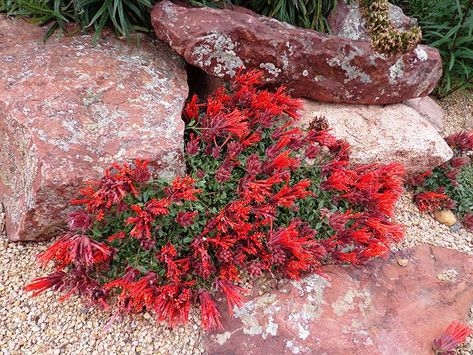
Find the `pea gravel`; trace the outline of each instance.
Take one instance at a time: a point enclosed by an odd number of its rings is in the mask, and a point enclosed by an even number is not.
[[[0,236],[0,341],[1,352],[6,355],[53,354],[170,354],[203,354],[203,332],[200,328],[198,310],[192,309],[188,324],[170,330],[166,325],[157,323],[153,316],[148,313],[125,318],[114,322],[106,329],[111,313],[104,313],[87,307],[75,296],[63,302],[57,302],[58,295],[50,291],[33,298],[21,289],[34,278],[46,274],[36,264],[35,255],[45,250],[49,243],[25,243],[11,242]],[[457,250],[473,255],[473,233],[469,232],[457,225],[452,228],[440,224],[428,214],[420,214],[412,200],[410,193],[406,193],[398,203],[396,211],[397,220],[406,225],[406,238],[394,248],[401,249],[425,243]],[[451,134],[465,127],[473,116],[473,100],[457,93],[439,102],[446,112],[444,134]],[[473,336],[457,353],[462,355],[473,354]],[[465,321],[473,327],[473,305]],[[2,210],[0,211],[0,233],[3,220]]]
[[[170,354],[184,355],[204,353],[197,309],[192,310],[188,325],[178,327],[173,330],[162,324],[158,324],[150,314],[136,315],[113,322],[109,328],[105,329],[111,314],[87,308],[76,296],[63,302],[58,302],[58,295],[49,291],[34,298],[22,290],[23,286],[36,277],[45,275],[45,271],[39,268],[35,261],[35,255],[45,249],[49,243],[22,243],[12,242],[2,239],[0,243],[0,256],[2,266],[0,272],[0,347],[2,354],[22,355],[33,354]]]

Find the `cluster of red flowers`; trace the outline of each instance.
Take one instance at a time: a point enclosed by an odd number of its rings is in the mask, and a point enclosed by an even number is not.
[[[416,192],[414,196],[414,200],[421,212],[432,212],[443,208],[455,210],[462,216],[463,223],[468,229],[473,230],[473,174],[466,180],[470,180],[469,185],[461,187],[461,183],[458,179],[464,169],[472,167],[473,139],[473,130],[468,132],[460,132],[450,136],[445,139],[454,152],[454,157],[449,161],[434,169],[415,176],[410,179],[410,185]],[[458,205],[463,206],[458,209]]]
[[[315,120],[307,131],[299,128],[296,123],[301,103],[287,95],[282,88],[274,92],[259,89],[261,77],[256,71],[237,75],[227,89],[219,89],[204,103],[193,97],[184,111],[187,127],[186,161],[190,174],[166,184],[152,178],[146,162],[137,161],[133,164],[114,165],[101,180],[81,191],[85,198],[72,202],[84,208],[70,215],[69,231],[38,257],[44,264],[53,261],[57,270],[50,275],[33,281],[26,289],[39,293],[49,288],[70,294],[76,292],[106,308],[112,299],[117,301],[117,313],[153,310],[159,320],[166,320],[171,325],[186,322],[192,302],[199,302],[202,313],[202,326],[206,329],[221,328],[221,318],[215,299],[217,294],[226,299],[229,311],[244,302],[245,290],[239,286],[243,275],[254,277],[266,273],[270,275],[297,278],[309,272],[318,272],[322,265],[330,262],[360,264],[374,257],[385,255],[391,243],[400,240],[403,234],[401,226],[391,221],[394,205],[402,191],[404,171],[399,164],[356,166],[349,165],[349,144],[332,136],[324,119]]]
[[[473,330],[464,324],[457,321],[453,321],[447,328],[443,334],[433,340],[432,347],[436,355],[454,355],[458,346],[465,342],[468,337],[473,334]]]

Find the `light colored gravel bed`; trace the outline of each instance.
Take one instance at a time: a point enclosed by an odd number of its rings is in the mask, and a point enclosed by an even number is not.
[[[135,316],[113,322],[109,329],[104,330],[110,314],[87,309],[80,300],[74,297],[61,303],[57,301],[58,295],[50,291],[33,298],[21,288],[33,278],[44,275],[45,271],[38,268],[33,255],[44,250],[49,243],[15,243],[0,239],[0,256],[2,266],[0,272],[0,349],[3,354],[105,354],[203,354],[202,337],[197,312],[193,310],[189,324],[171,330],[163,324],[157,324],[156,320],[148,314]]]
[[[470,125],[472,124],[473,116],[473,100],[460,92],[456,92],[441,100],[436,100],[439,105],[444,109],[445,114],[443,135],[447,136],[466,128],[473,129]]]
[[[396,246],[395,249],[401,249],[425,243],[441,247],[458,250],[473,255],[473,233],[460,226],[449,227],[438,222],[429,214],[425,213],[420,213],[417,207],[412,201],[412,193],[406,192],[401,198],[397,205],[395,213],[396,220],[406,226],[406,233],[403,241]]]

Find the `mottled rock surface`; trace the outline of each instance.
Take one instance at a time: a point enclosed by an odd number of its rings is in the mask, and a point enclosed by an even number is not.
[[[68,211],[66,202],[76,195],[84,180],[99,177],[110,164],[136,158],[150,159],[161,176],[169,177],[184,172],[182,157],[184,124],[181,120],[181,111],[188,92],[184,63],[162,43],[152,43],[143,37],[139,45],[133,48],[111,36],[94,47],[91,43],[91,36],[53,38],[42,44],[45,29],[30,25],[22,21],[0,17],[0,146],[0,200],[4,207],[8,237],[13,240],[37,240],[49,238],[61,226]]]
[[[424,245],[401,251],[386,260],[377,260],[359,268],[352,267],[330,266],[325,269],[328,279],[317,276],[311,276],[301,280],[289,282],[272,291],[252,299],[239,309],[235,309],[233,319],[225,313],[223,324],[225,331],[208,335],[206,339],[207,353],[211,355],[224,354],[240,355],[263,354],[322,354],[339,355],[351,354],[358,355],[373,354],[382,355],[403,354],[432,355],[431,341],[442,333],[451,321],[464,319],[473,302],[473,276],[470,271],[473,266],[473,256],[456,251]]]
[[[331,34],[348,38],[354,40],[369,40],[370,37],[366,27],[366,24],[360,11],[358,2],[354,1],[348,4],[346,1],[340,1],[328,17],[328,22]],[[405,31],[417,25],[417,20],[409,17],[405,15],[400,7],[390,4],[389,5],[389,17],[394,27],[399,30]]]
[[[374,106],[318,103],[313,101],[304,100],[304,107],[302,114],[301,126],[306,126],[317,117],[326,117],[335,136],[346,140],[351,144],[352,150],[351,160],[355,163],[368,164],[377,162],[382,163],[401,162],[409,173],[423,172],[441,164],[452,157],[452,151],[434,127],[415,110],[405,105],[401,104],[382,106]]]
[[[422,97],[408,100],[404,102],[404,104],[414,109],[421,115],[431,123],[439,132],[443,131],[444,125],[444,118],[445,114],[443,110],[432,98],[428,97]]]
[[[406,54],[388,57],[373,50],[369,41],[355,41],[347,38],[323,34],[315,31],[298,28],[276,20],[249,12],[233,11],[229,9],[195,8],[183,7],[167,1],[162,1],[155,5],[151,16],[156,35],[165,41],[189,63],[202,69],[213,76],[232,77],[241,66],[247,69],[259,69],[264,72],[268,85],[286,85],[294,96],[311,98],[320,101],[365,104],[378,104],[397,103],[408,99],[427,95],[431,92],[441,75],[441,59],[437,50],[421,45]]]

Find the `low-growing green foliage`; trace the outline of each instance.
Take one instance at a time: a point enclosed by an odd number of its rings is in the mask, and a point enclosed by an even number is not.
[[[87,31],[92,28],[94,32],[93,43],[97,41],[106,25],[110,25],[118,35],[129,38],[130,34],[135,31],[147,31],[151,28],[149,15],[153,2],[152,0],[0,0],[0,12],[5,12],[13,16],[28,17],[30,22],[40,25],[49,24],[50,26],[46,34],[45,40],[57,29],[65,30],[66,23],[79,23],[83,31]]]
[[[329,28],[327,22],[327,17],[337,4],[337,0],[246,0],[190,0],[194,5],[209,6],[216,6],[223,7],[235,5],[246,7],[260,14],[274,18],[294,25],[300,27],[314,29],[323,32],[328,32]]]
[[[446,208],[453,210],[461,219],[466,228],[473,230],[473,163],[472,159],[473,147],[473,130],[468,132],[460,132],[447,137],[446,140],[454,152],[454,157],[449,161],[440,166],[412,178],[410,184],[415,194],[415,201],[421,211],[432,212],[439,209]]]
[[[443,68],[444,72],[437,89],[437,96],[444,97],[458,89],[473,88],[473,0],[393,0],[394,3],[403,7],[407,14],[418,19],[423,32],[423,42],[439,50],[443,60]]]

